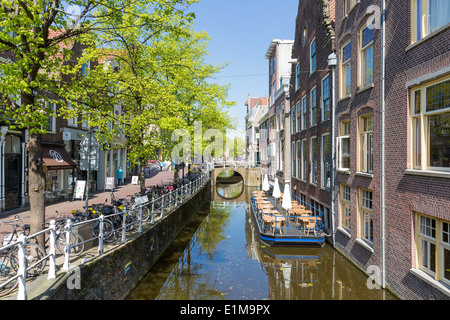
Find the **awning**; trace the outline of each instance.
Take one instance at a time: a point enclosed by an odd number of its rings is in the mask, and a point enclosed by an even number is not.
[[[43,147],[43,161],[48,170],[58,170],[71,169],[75,169],[77,165],[68,153],[64,147]]]

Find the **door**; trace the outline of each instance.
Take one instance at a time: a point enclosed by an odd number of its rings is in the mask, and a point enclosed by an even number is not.
[[[10,210],[21,206],[21,176],[22,172],[21,167],[21,154],[5,154],[5,202],[5,210]]]

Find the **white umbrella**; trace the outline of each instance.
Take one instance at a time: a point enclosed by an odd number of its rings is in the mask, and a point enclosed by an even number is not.
[[[268,179],[268,175],[266,174],[264,178],[263,184],[262,186],[262,190],[265,191],[269,191],[270,187]]]
[[[285,186],[283,196],[283,200],[282,205],[283,209],[288,210],[290,210],[292,207],[291,201],[291,197],[289,183],[286,183]]]
[[[280,198],[281,194],[278,181],[278,178],[275,178],[274,187],[274,188],[272,196],[277,199]]]

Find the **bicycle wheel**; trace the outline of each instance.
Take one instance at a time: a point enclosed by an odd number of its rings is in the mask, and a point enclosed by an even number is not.
[[[15,257],[7,254],[1,254],[0,257],[0,297],[5,296],[12,292],[18,285],[19,279],[14,280],[4,285],[4,283],[13,277],[17,275],[17,272],[14,265],[18,266],[18,262]]]
[[[104,242],[109,243],[110,243],[116,240],[116,238],[115,229],[113,223],[109,220],[104,218],[103,223],[103,238]],[[93,230],[93,235],[96,237],[100,236],[99,235],[99,227],[100,223],[101,222],[97,221],[94,223]]]
[[[142,212],[142,220],[143,222],[147,221],[150,217],[151,216],[151,212],[149,208],[147,207],[143,207]]]
[[[34,277],[40,274],[45,269],[47,259],[43,259],[46,255],[45,251],[39,244],[35,243],[27,243],[25,246],[25,260],[27,271],[27,276]],[[14,251],[14,256],[18,261],[18,247],[16,247]],[[18,272],[18,265],[13,264],[13,268]]]
[[[75,255],[75,256],[80,254],[84,251],[85,245],[81,242],[85,242],[81,235],[72,232],[70,238],[70,243],[69,243],[71,247],[70,250],[70,255]],[[66,234],[62,234],[61,236],[57,238],[56,242],[56,246],[59,252],[63,254],[65,253],[65,248],[67,243],[66,240]]]

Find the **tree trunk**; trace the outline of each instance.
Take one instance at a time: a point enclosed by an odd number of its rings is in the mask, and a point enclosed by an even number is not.
[[[42,134],[30,134],[28,144],[29,162],[30,160],[29,169],[30,211],[31,211],[31,235],[44,229],[42,225],[45,221],[45,193],[46,177],[44,173],[43,162]],[[38,244],[44,245],[45,239],[43,234],[37,237]]]
[[[173,183],[174,185],[178,184],[179,176],[179,165],[175,164],[174,168],[174,172]]]
[[[147,162],[146,161],[144,158],[140,158],[139,174],[140,190],[140,195],[143,196],[144,196],[146,192],[145,179],[145,169],[143,164]]]

